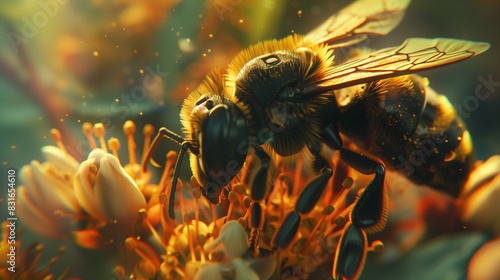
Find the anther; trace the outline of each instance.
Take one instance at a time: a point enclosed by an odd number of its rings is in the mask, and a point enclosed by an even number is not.
[[[91,148],[92,149],[96,149],[97,147],[97,145],[94,138],[93,133],[94,126],[90,123],[89,122],[85,122],[82,126],[82,130],[88,141]]]
[[[105,134],[105,128],[103,124],[101,123],[96,123],[94,126],[94,132],[95,136],[99,139],[101,147],[101,148],[104,152],[108,152],[105,140],[104,138]]]
[[[118,153],[119,148],[120,150],[120,143],[118,139],[113,137],[111,137],[108,141],[108,145],[110,149],[115,157],[119,158]]]
[[[127,136],[127,141],[129,156],[129,163],[132,165],[136,164],[136,159],[135,150],[136,146],[134,138],[135,130],[136,132],[136,127],[134,122],[130,120],[127,120],[123,126],[123,130],[124,132]]]

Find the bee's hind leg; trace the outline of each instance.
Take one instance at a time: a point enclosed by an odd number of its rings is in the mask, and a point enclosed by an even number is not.
[[[335,254],[333,270],[333,277],[338,278],[345,277],[349,279],[356,278],[360,275],[366,257],[366,253],[369,249],[367,240],[366,233],[374,233],[384,228],[387,220],[388,212],[388,195],[387,190],[384,185],[385,169],[382,163],[376,160],[357,152],[347,149],[343,147],[341,138],[335,125],[331,124],[324,128],[323,139],[327,145],[340,152],[340,159],[348,165],[363,174],[374,174],[374,177],[356,201],[353,209],[350,215],[350,220],[347,225],[342,234]]]

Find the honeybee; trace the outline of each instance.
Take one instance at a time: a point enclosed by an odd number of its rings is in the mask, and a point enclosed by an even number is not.
[[[472,156],[472,142],[464,124],[446,97],[433,91],[424,80],[412,73],[457,62],[477,55],[490,48],[487,43],[441,38],[432,39],[416,38],[408,39],[400,46],[383,49],[351,59],[338,65],[334,64],[334,50],[362,42],[370,35],[386,35],[400,23],[410,0],[359,0],[345,8],[306,35],[291,35],[283,39],[260,42],[240,52],[229,65],[226,74],[216,68],[184,102],[180,114],[185,138],[165,128],[160,129],[143,163],[143,170],[162,138],[166,137],[182,145],[176,163],[170,195],[169,215],[173,218],[175,187],[184,155],[189,151],[191,169],[202,190],[203,195],[213,204],[219,204],[222,191],[243,169],[250,154],[257,158],[250,185],[251,206],[250,227],[256,232],[263,224],[263,201],[266,197],[271,180],[269,176],[271,161],[278,156],[285,157],[307,152],[314,157],[312,165],[318,174],[306,183],[293,211],[289,213],[274,238],[276,248],[286,248],[296,234],[302,214],[309,213],[319,199],[334,169],[320,152],[324,145],[339,152],[342,161],[361,173],[374,174],[374,178],[357,201],[350,216],[351,222],[341,238],[335,257],[334,277],[356,278],[365,255],[352,249],[366,240],[365,233],[384,227],[387,209],[387,194],[384,188],[385,168],[398,170],[418,184],[424,184],[453,195],[457,195],[471,168]],[[347,264],[346,260],[353,260],[355,265]]]

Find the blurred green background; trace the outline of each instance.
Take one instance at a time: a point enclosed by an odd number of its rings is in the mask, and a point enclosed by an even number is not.
[[[140,130],[145,123],[152,123],[155,127],[166,126],[180,134],[179,110],[185,96],[198,85],[211,68],[219,67],[224,69],[237,52],[243,48],[264,39],[285,37],[293,32],[305,33],[350,2],[345,0],[283,1],[211,0],[206,2],[193,0],[177,1],[150,0],[146,1],[118,0],[113,1],[97,0],[86,1],[52,0],[29,1],[23,0],[15,2],[2,0],[0,6],[0,152],[2,187],[6,185],[5,176],[8,168],[18,169],[32,160],[42,160],[41,147],[52,143],[49,134],[50,128],[57,127],[63,134],[63,140],[73,155],[80,160],[86,158],[89,149],[80,127],[85,122],[104,122],[108,136],[120,138],[123,148],[125,143],[121,127],[126,120],[134,120]],[[474,59],[423,73],[436,91],[446,95],[453,104],[461,104],[471,99],[482,77],[500,82],[499,50],[500,38],[498,34],[500,2],[495,0],[461,1],[444,0],[440,1],[418,0],[411,2],[405,18],[398,28],[386,37],[369,39],[367,43],[370,47],[379,48],[398,45],[407,37],[448,37],[490,42],[492,46],[489,51]],[[500,124],[500,86],[493,86],[489,98],[479,101],[477,108],[464,117],[473,138],[477,157],[483,159],[500,152]],[[76,268],[86,268],[83,256],[92,252],[80,252],[80,256],[65,258],[59,268],[80,261]],[[95,277],[99,272],[83,272],[76,269],[73,276]],[[167,142],[159,153],[178,148]],[[26,240],[39,240],[26,232]],[[2,202],[0,212],[3,218],[6,210]],[[142,144],[140,136],[136,136],[139,148]],[[55,246],[60,242],[46,241]],[[0,198],[6,197],[3,191]]]

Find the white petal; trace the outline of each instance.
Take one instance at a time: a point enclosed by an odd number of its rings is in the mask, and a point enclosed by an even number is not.
[[[244,229],[239,222],[235,221],[228,221],[221,229],[221,233],[224,237],[223,243],[228,254],[231,259],[238,258],[242,256],[246,252],[248,248],[248,238],[246,233]]]
[[[497,235],[500,235],[500,220],[497,215],[500,211],[499,200],[500,202],[500,175],[497,175],[492,181],[485,183],[477,190],[467,197],[461,206],[462,214],[461,212],[462,220],[469,225],[481,230],[492,232]]]
[[[17,207],[17,214],[21,222],[28,228],[32,230],[36,233],[42,236],[55,239],[65,237],[64,226],[60,223],[58,223],[58,218],[50,215],[43,211],[31,200],[30,196],[26,187],[22,186],[17,189],[18,194]]]
[[[110,154],[105,154],[100,161],[100,168],[97,176],[94,190],[99,207],[107,219],[116,219],[122,221],[133,221],[137,219],[139,209],[146,208],[146,200],[133,179],[126,173],[116,157]]]
[[[44,210],[52,212],[60,209],[66,213],[78,213],[80,209],[71,185],[67,181],[63,181],[61,178],[57,178],[47,173],[42,165],[36,161],[32,161],[31,165],[33,173],[33,177],[34,181],[38,186],[39,195],[43,202],[42,206]]]
[[[74,190],[76,198],[80,204],[83,209],[96,219],[104,220],[105,219],[103,214],[98,206],[95,196],[94,189],[94,185],[88,180],[91,175],[89,171],[89,165],[94,164],[92,158],[81,163],[75,176],[74,183]]]
[[[485,162],[475,168],[472,172],[464,186],[464,187],[461,193],[461,198],[465,197],[473,192],[482,186],[488,181],[500,173],[500,155],[496,155],[491,157]]]
[[[202,265],[202,266],[193,279],[198,280],[203,280],[207,279],[218,280],[222,280],[221,274],[220,267],[217,263],[206,263]]]
[[[205,244],[204,249],[209,252],[215,249],[219,243],[223,243],[229,258],[233,259],[241,257],[248,249],[248,238],[246,233],[244,229],[239,222],[235,221],[227,221],[222,227],[219,235],[213,242]]]
[[[255,271],[250,268],[249,268],[247,264],[243,262],[243,260],[239,258],[237,258],[232,261],[232,263],[234,266],[236,271],[236,275],[235,280],[258,280],[260,279],[258,275]]]
[[[69,173],[70,175],[74,175],[80,163],[71,156],[59,148],[55,146],[44,146],[41,150],[47,160],[48,161],[63,172],[65,173]]]
[[[31,165],[26,165],[21,168],[21,169],[19,173],[22,184],[26,187],[26,194],[32,202],[36,204],[37,205],[41,205],[39,204],[43,203],[43,199],[40,194],[39,186],[35,183],[35,181],[33,177],[33,171]]]

